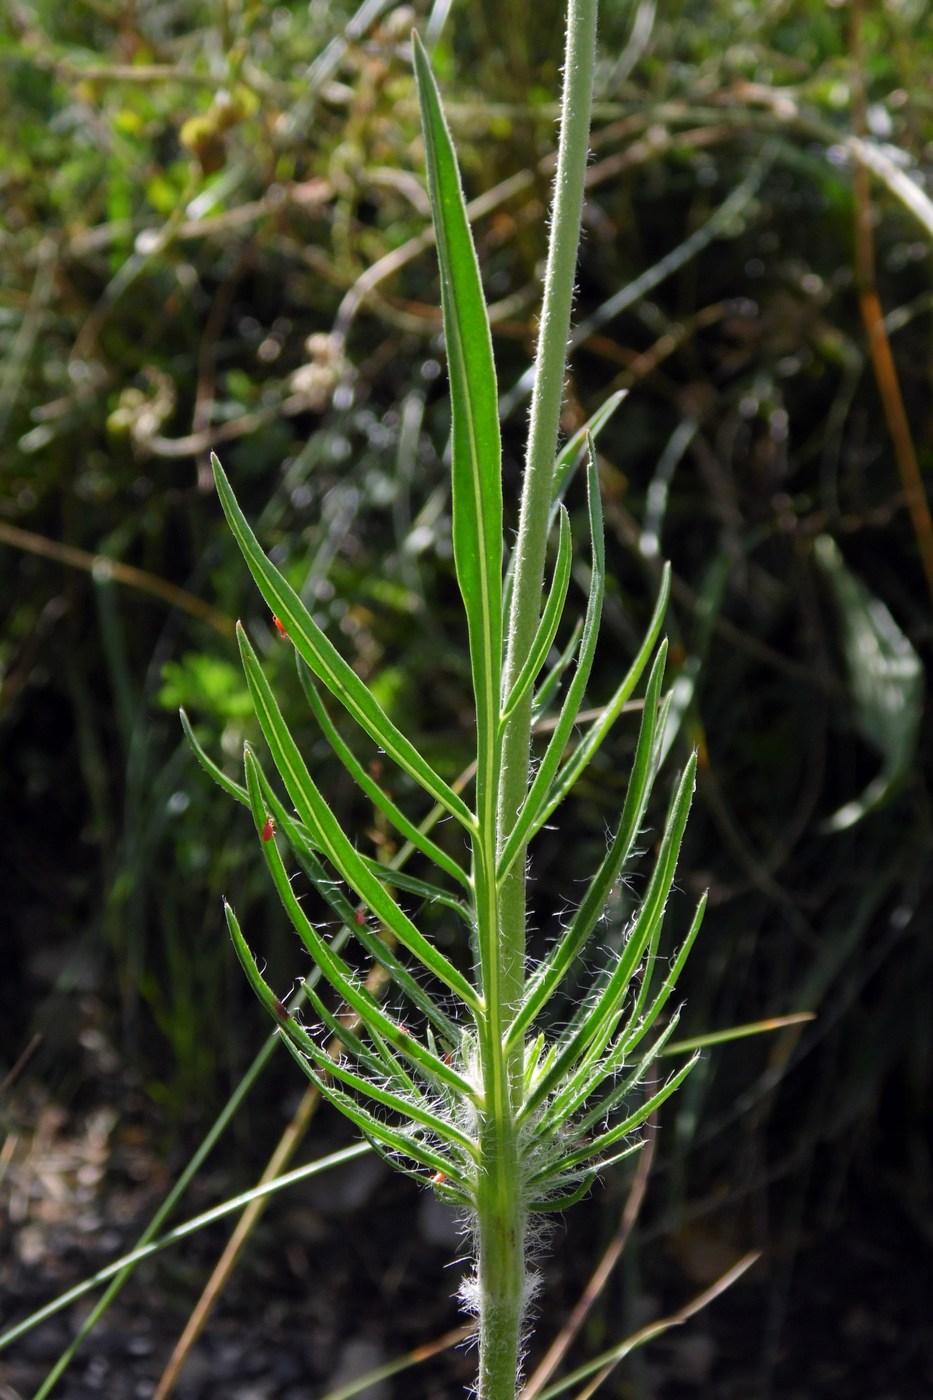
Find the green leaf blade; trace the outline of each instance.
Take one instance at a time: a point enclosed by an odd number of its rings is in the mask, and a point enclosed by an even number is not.
[[[592,554],[592,570],[590,591],[574,676],[570,684],[553,733],[524,802],[499,858],[496,875],[499,882],[504,881],[516,859],[546,819],[546,803],[566,745],[575,725],[589,678],[598,640],[605,588],[605,558],[602,512],[594,447],[590,444],[590,456],[587,477]]]
[[[522,1114],[528,1116],[570,1071],[571,1066],[595,1046],[594,1054],[599,1054],[610,1038],[621,1014],[621,1008],[633,976],[645,953],[657,939],[674,879],[681,844],[693,796],[696,770],[696,754],[688,760],[671,804],[661,844],[649,884],[618,962],[595,1003],[565,1042],[522,1106]],[[647,976],[641,984],[632,1015],[637,1020],[651,983]],[[694,936],[700,925],[695,917],[692,932]]]
[[[569,521],[566,510],[561,506],[558,511],[560,520],[558,550],[552,582],[533,646],[505,702],[500,722],[505,723],[530,690],[547,659],[554,641],[563,611],[570,579],[572,550]]]
[[[387,818],[401,835],[465,888],[470,891],[471,886],[469,877],[459,864],[411,822],[363,766],[342,738],[324,706],[307,665],[299,658],[299,676],[305,696],[325,736],[336,755],[361,789]]]
[[[525,1001],[510,1030],[510,1040],[524,1032],[556,990],[572,964],[579,956],[599,918],[620,873],[629,857],[643,819],[651,788],[651,768],[660,698],[667,648],[665,642],[658,653],[646,691],[645,707],[625,803],[618,830],[602,863],[564,934],[530,981]]]
[[[595,1158],[642,1125],[680,1086],[699,1060],[698,1052],[669,1077],[663,1086],[623,1120],[580,1149],[567,1155],[558,1165],[558,1171],[573,1169]],[[593,1162],[596,1170],[609,1165],[607,1160]],[[532,1177],[529,1184],[533,1187],[538,1184],[537,1178]]]
[[[453,542],[456,571],[467,617],[481,763],[477,775],[478,790],[489,784],[492,774],[484,769],[482,756],[491,752],[496,733],[502,648],[502,513],[501,450],[497,388],[488,316],[454,148],[425,49],[416,34],[412,40],[424,137],[429,191],[437,239],[445,342],[448,359],[452,421]]]
[[[212,452],[211,459],[218,495],[228,522],[257,586],[273,614],[280,620],[290,639],[310,669],[378,745],[470,832],[474,826],[474,819],[466,804],[427,762],[412,743],[393,723],[365,684],[313,620],[296,592],[266,556],[239,505],[219,459]]]
[[[421,933],[368,867],[343,829],[312,780],[244,631],[240,626],[238,636],[247,681],[259,721],[278,772],[300,816],[323,853],[341,876],[392,932],[400,943],[474,1012],[480,1008],[480,1000],[470,982]]]
[[[631,695],[646,665],[660,633],[670,593],[670,566],[665,564],[660,588],[654,611],[640,649],[626,675],[605,707],[599,719],[595,720],[576,748],[561,768],[547,796],[543,820],[547,819],[571,789],[606,737]],[[659,726],[659,733],[664,735],[664,726]]]
[[[452,1064],[421,1043],[417,1037],[404,1032],[308,919],[294,891],[275,841],[263,842],[263,854],[284,907],[296,931],[325,979],[356,1014],[371,1036],[380,1036],[389,1041],[395,1051],[416,1063],[430,1081],[444,1083],[460,1096],[471,1094],[470,1085]],[[254,819],[259,830],[264,808],[265,784],[256,757],[247,749],[245,763]],[[445,1017],[441,1017],[441,1033],[452,1043],[459,1029]],[[411,998],[431,1020],[432,1010],[426,992]],[[389,970],[403,990],[414,979],[398,976],[390,963]],[[269,999],[260,994],[268,1010]]]

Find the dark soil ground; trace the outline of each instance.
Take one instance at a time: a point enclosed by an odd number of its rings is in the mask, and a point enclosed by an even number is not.
[[[416,1347],[430,1343],[462,1325],[454,1294],[463,1267],[450,1263],[462,1249],[455,1223],[433,1198],[370,1157],[361,1157],[338,1172],[307,1182],[271,1204],[172,1392],[180,1400],[315,1400]],[[792,1249],[778,1240],[740,1282],[683,1327],[673,1329],[621,1365],[600,1394],[644,1400],[929,1400],[933,1395],[933,1249],[893,1190],[875,1187],[854,1193],[829,1230],[803,1226]],[[130,1248],[172,1184],[157,1148],[158,1125],[99,1104],[70,1114],[26,1088],[7,1106],[0,1268],[0,1315],[5,1329]],[[140,1267],[79,1352],[54,1393],[64,1400],[143,1400],[150,1396],[229,1232],[221,1222]],[[610,1345],[635,1327],[682,1306],[735,1260],[737,1249],[713,1217],[649,1247],[648,1230],[637,1248],[640,1274],[625,1264],[612,1280],[569,1355],[572,1365]],[[609,1187],[557,1226],[551,1239],[532,1365],[577,1298],[618,1216]],[[87,1315],[91,1293],[18,1340],[0,1355],[1,1400],[29,1400]],[[371,1400],[449,1400],[468,1392],[474,1356],[462,1346],[447,1346],[418,1366],[360,1392]],[[177,1217],[186,1219],[249,1183],[252,1168],[238,1160],[214,1161]],[[314,1155],[340,1144],[320,1139],[344,1131],[327,1116],[312,1131]]]

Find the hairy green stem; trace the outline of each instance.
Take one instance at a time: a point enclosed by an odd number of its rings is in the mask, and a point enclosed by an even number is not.
[[[504,691],[507,695],[531,646],[540,613],[555,460],[580,232],[591,115],[598,0],[569,0],[562,116],[552,219],[519,522],[510,613],[508,620]],[[513,712],[504,734],[498,810],[498,844],[501,851],[527,790],[530,758],[530,721],[532,701],[531,693]],[[526,897],[524,859],[517,859],[501,896],[503,985],[512,1008],[516,1005],[523,983]]]
[[[476,1233],[480,1353],[479,1400],[514,1400],[518,1386],[523,1316],[527,1299],[527,1216],[517,1124],[523,1074],[522,1037],[507,1052],[505,1034],[518,1008],[524,987],[526,900],[525,861],[521,855],[498,891],[495,886],[495,859],[504,846],[528,788],[532,697],[530,693],[512,712],[502,739],[495,833],[481,833],[477,919],[495,918],[496,973],[494,1007],[487,995],[486,1020],[479,1046],[484,1093]],[[581,220],[591,112],[598,0],[570,0],[557,174],[519,525],[502,694],[506,698],[531,647],[539,620],[560,413]]]

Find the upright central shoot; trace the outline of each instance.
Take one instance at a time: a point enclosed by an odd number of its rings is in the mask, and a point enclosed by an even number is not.
[[[600,629],[605,567],[594,439],[619,400],[612,400],[558,456],[556,447],[586,159],[595,39],[595,0],[570,4],[561,141],[519,532],[513,557],[504,570],[500,434],[491,336],[455,154],[427,56],[416,36],[413,43],[439,263],[451,402],[454,561],[466,616],[475,711],[475,780],[471,804],[424,757],[319,628],[298,595],[262,551],[216,458],[213,465],[221,504],[259,589],[292,645],[311,712],[342,763],[404,843],[390,866],[362,853],[316,785],[244,630],[238,637],[250,694],[278,782],[247,744],[242,784],[227,778],[187,731],[203,765],[227,792],[251,810],[263,859],[319,976],[305,985],[316,1027],[287,1012],[263,978],[230,906],[226,917],[241,964],[302,1069],[385,1157],[462,1209],[474,1244],[475,1269],[462,1294],[478,1318],[481,1400],[514,1400],[519,1383],[523,1325],[534,1288],[527,1260],[531,1220],[578,1200],[601,1170],[640,1147],[635,1131],[684,1079],[694,1061],[682,1062],[659,1088],[644,1085],[678,1020],[665,1010],[702,918],[703,900],[659,984],[652,975],[695,779],[691,758],[676,785],[643,899],[633,911],[619,952],[593,959],[600,969],[572,1014],[556,1024],[553,1001],[597,941],[600,919],[639,838],[661,752],[666,710],[662,689],[666,646],[659,641],[668,592],[666,574],[647,634],[631,666],[595,719],[581,717]],[[526,852],[573,786],[646,674],[642,717],[619,827],[579,906],[540,964],[526,965]],[[582,624],[564,632],[573,548],[562,492],[578,459],[587,463],[590,584]],[[331,718],[334,704],[356,722],[362,737],[417,784],[433,806],[421,821],[401,809]],[[472,951],[472,968],[448,958],[419,930],[416,910],[428,900],[461,922]],[[343,927],[338,935],[314,925],[291,887],[295,865],[312,881]],[[351,937],[388,975],[393,1009],[359,976],[342,952]],[[459,822],[471,852],[469,868],[431,831],[441,814]],[[415,850],[434,866],[432,879],[410,876],[402,867]],[[549,738],[530,769],[535,725],[547,713]],[[343,1048],[337,1057],[324,1048],[333,1035]],[[543,585],[549,546],[553,554],[549,585]]]
[[[517,1116],[521,1095],[523,1042],[507,1045],[506,1033],[521,1000],[525,920],[510,928],[503,916],[503,882],[496,865],[505,841],[502,783],[505,734],[514,728],[514,706],[509,720],[503,665],[503,565],[501,449],[496,381],[489,324],[455,154],[427,57],[416,36],[414,54],[424,136],[429,191],[436,233],[451,406],[452,511],[454,560],[467,621],[475,711],[476,747],[475,804],[471,876],[474,929],[474,969],[483,1005],[476,1023],[476,1052],[480,1097],[475,1118],[479,1159],[475,1182],[476,1239],[478,1259],[474,1306],[485,1320],[479,1393],[505,1393],[493,1378],[514,1373],[525,1292],[526,1205],[522,1188]]]

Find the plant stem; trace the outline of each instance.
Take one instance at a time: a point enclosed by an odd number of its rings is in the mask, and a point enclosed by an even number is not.
[[[560,139],[552,219],[520,511],[503,688],[506,695],[531,647],[540,613],[556,451],[580,232],[591,113],[598,0],[569,0]],[[498,810],[498,845],[502,849],[528,788],[532,695],[514,711],[504,734]],[[526,899],[524,858],[517,858],[503,888],[500,905],[500,937],[503,989],[510,1012],[514,1013],[523,985]]]
[[[482,1175],[477,1198],[477,1228],[476,1232],[478,1305],[480,1328],[479,1400],[514,1400],[518,1389],[519,1364],[526,1281],[525,1254],[527,1219],[522,1198],[521,1162],[511,1113],[495,1119],[490,1115],[481,1137]]]
[[[531,757],[531,694],[511,715],[502,738],[495,832],[479,831],[474,845],[478,933],[482,943],[491,933],[496,951],[495,1006],[488,995],[479,1048],[484,1097],[480,1128],[482,1165],[477,1190],[476,1250],[480,1347],[479,1400],[514,1400],[518,1386],[522,1324],[528,1288],[526,1265],[527,1214],[516,1119],[524,1077],[521,1037],[507,1055],[504,1035],[519,1006],[524,986],[526,905],[525,861],[520,855],[500,890],[496,889],[495,863],[527,792]],[[507,696],[530,649],[539,620],[555,460],[580,229],[591,110],[598,0],[570,0],[558,164],[526,462],[524,473],[502,695]]]

